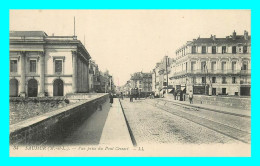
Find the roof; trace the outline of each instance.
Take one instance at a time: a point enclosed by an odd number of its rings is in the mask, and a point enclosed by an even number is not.
[[[152,73],[148,73],[138,72],[136,73],[135,73],[131,76],[131,80],[140,80],[144,78],[152,77]]]
[[[10,37],[43,37],[48,36],[44,31],[10,31]]]
[[[248,36],[248,40],[245,40],[244,36],[240,35],[242,36],[236,36],[235,40],[234,38],[233,40],[232,37],[224,38],[215,38],[215,40],[212,39],[214,38],[199,38],[193,41],[192,43],[197,44],[202,44],[204,43],[207,44],[205,43],[210,44],[208,43],[216,44],[220,44],[227,43],[225,44],[246,43],[251,43],[251,36]]]
[[[217,46],[225,44],[226,45],[241,45],[239,44],[246,45],[251,45],[251,36],[247,34],[249,33],[246,31],[244,31],[244,35],[236,35],[236,33],[234,30],[233,35],[228,36],[225,38],[216,38],[215,34],[213,37],[212,35],[208,38],[202,38],[198,37],[197,39],[193,39],[193,41],[187,41],[187,43],[186,44],[182,46],[178,49],[175,51],[177,52],[181,51],[184,47],[189,46],[196,45],[194,46],[199,45],[217,45]]]

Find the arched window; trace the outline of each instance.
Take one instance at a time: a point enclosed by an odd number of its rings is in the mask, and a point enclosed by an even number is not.
[[[53,96],[63,96],[64,95],[64,91],[63,93],[64,89],[64,84],[62,80],[60,79],[56,79],[53,84]]]
[[[12,97],[17,97],[18,95],[18,81],[15,79],[11,79],[9,83],[9,89],[10,87],[9,92],[9,96]]]

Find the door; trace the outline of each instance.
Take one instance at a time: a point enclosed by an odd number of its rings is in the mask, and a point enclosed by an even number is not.
[[[226,88],[222,88],[222,93],[223,95],[226,94]]]
[[[63,96],[64,87],[63,82],[61,79],[56,79],[53,84],[53,96]]]
[[[216,95],[216,88],[212,88],[212,95]]]
[[[18,81],[15,79],[11,79],[9,83],[9,96],[12,97],[17,97],[18,95]]]
[[[38,89],[38,84],[36,80],[34,79],[32,79],[28,81],[28,97],[37,97]]]

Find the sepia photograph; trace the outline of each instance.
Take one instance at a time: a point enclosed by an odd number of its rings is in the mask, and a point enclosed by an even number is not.
[[[251,10],[41,10],[17,10],[11,9],[9,13],[9,147],[10,157],[251,157]]]

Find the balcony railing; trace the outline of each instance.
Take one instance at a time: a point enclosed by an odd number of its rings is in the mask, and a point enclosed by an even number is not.
[[[249,81],[240,80],[240,84],[251,84],[251,82]]]
[[[204,75],[209,74],[251,74],[251,70],[202,70],[198,69],[200,70],[187,70],[179,72],[173,73],[173,77],[178,76],[179,76],[186,74],[206,74]]]

